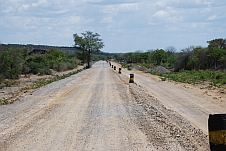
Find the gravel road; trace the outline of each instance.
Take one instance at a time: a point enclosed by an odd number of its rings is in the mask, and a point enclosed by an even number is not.
[[[188,112],[187,116],[184,115],[169,106],[173,103],[162,102],[164,98],[168,101],[175,101],[166,96],[165,92],[161,98],[161,89],[165,86],[160,86],[162,82],[155,83],[143,75],[139,74],[141,80],[136,80],[141,84],[129,84],[128,75],[130,71],[125,71],[120,75],[114,70],[104,61],[99,61],[93,65],[93,67],[70,77],[57,82],[52,83],[36,91],[21,98],[13,104],[4,106],[0,106],[0,151],[62,151],[67,150],[71,151],[92,150],[104,151],[111,150],[121,151],[130,150],[146,150],[150,151],[161,150],[179,151],[188,150],[209,151],[208,136],[201,126],[197,126],[192,118],[186,118],[191,114],[189,109],[190,105],[186,106],[186,110],[181,108],[184,112]],[[185,103],[191,98],[191,100],[195,99],[192,94],[188,94]],[[180,98],[181,94],[174,93],[174,99]],[[178,89],[170,84],[170,89]],[[177,93],[190,93],[182,90]],[[156,85],[153,87],[148,85],[151,83]]]

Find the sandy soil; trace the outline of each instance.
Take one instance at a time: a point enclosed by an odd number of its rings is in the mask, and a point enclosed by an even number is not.
[[[93,65],[93,68],[84,71],[65,79],[50,84],[32,93],[26,94],[13,104],[0,106],[0,151],[33,150],[102,150],[169,150],[174,151],[193,150],[204,151],[209,150],[206,120],[209,113],[224,111],[225,107],[213,102],[205,97],[194,92],[189,88],[185,88],[179,84],[167,82],[160,82],[156,77],[137,71],[128,71],[124,69],[122,74],[118,74],[117,70],[113,70],[105,61],[99,61]],[[135,73],[135,84],[128,84],[130,72]]]

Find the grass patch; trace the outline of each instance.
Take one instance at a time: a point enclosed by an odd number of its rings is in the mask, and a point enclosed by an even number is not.
[[[153,74],[158,75],[162,77],[163,81],[167,79],[170,80],[178,82],[186,83],[191,84],[198,84],[206,82],[209,82],[210,86],[215,86],[219,87],[226,84],[226,72],[220,72],[209,70],[193,70],[191,71],[183,70],[179,72],[170,73],[166,74],[160,73],[155,73]]]
[[[8,104],[8,100],[6,99],[1,99],[0,101],[0,105],[7,105]]]
[[[23,88],[21,89],[22,91],[25,90],[36,89],[44,86],[53,82],[61,80],[71,76],[72,75],[76,74],[82,71],[82,69],[80,70],[76,70],[78,71],[71,72],[67,74],[65,74],[61,76],[57,76],[51,79],[41,79],[32,85],[33,86]]]
[[[4,88],[5,87],[9,87],[17,85],[21,82],[13,80],[5,80],[3,81],[2,81],[0,85],[0,89]]]

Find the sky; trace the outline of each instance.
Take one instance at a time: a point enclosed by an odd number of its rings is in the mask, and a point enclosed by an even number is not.
[[[7,44],[28,44],[58,46],[74,46],[73,34],[79,34],[89,31],[99,34],[105,46],[101,51],[115,53],[153,50],[158,49],[164,49],[169,46],[175,47],[178,51],[193,46],[200,46],[204,47],[208,46],[207,41],[219,38],[226,38],[226,0],[0,0],[0,43]]]

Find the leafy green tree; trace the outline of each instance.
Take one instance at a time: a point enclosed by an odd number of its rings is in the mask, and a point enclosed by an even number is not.
[[[199,60],[197,56],[192,56],[189,61],[187,65],[188,69],[197,69],[199,62]]]
[[[191,59],[193,58],[193,59],[192,63],[193,61],[193,67],[195,64],[195,67],[193,68],[198,69],[207,69],[208,67],[208,60],[209,58],[207,57],[208,51],[207,49],[199,46],[200,47],[197,47],[193,49],[193,53]],[[196,63],[194,62],[199,61]],[[194,58],[192,57],[196,57]]]
[[[73,34],[74,38],[75,46],[76,47],[82,50],[85,55],[86,53],[87,64],[88,64],[87,68],[90,68],[91,57],[91,53],[100,51],[100,48],[101,50],[104,46],[104,42],[103,44],[102,39],[99,39],[99,35],[100,36],[98,33],[94,33],[90,31],[86,31],[85,33],[81,33],[82,36],[78,36],[78,34]]]
[[[15,50],[10,48],[10,49],[5,50],[0,53],[0,73],[1,73],[3,77],[10,79],[18,79],[20,74],[21,74],[22,70],[22,54],[20,50],[19,49],[15,49]]]
[[[148,63],[148,58],[149,52],[143,52],[145,53],[141,53],[139,54],[140,58],[140,62],[143,63]]]
[[[165,62],[167,58],[167,53],[162,49],[158,49],[152,52],[152,56],[157,65],[161,65],[160,64]]]
[[[27,59],[28,67],[30,68],[30,72],[36,74],[44,74],[44,70],[49,68],[47,61],[44,55],[40,54],[35,54],[31,56]]]
[[[226,49],[226,39],[220,38],[216,39],[210,41],[207,41],[208,45],[209,43],[208,48],[212,49],[215,48],[217,48]]]
[[[48,67],[57,71],[62,71],[67,70],[67,65],[66,67],[65,62],[67,62],[67,53],[59,50],[55,48],[53,48],[49,50],[45,55],[47,61],[46,65],[47,63],[47,66],[50,66]]]
[[[22,70],[22,74],[24,74],[26,76],[30,71],[30,69],[28,65],[27,60],[29,56],[28,53],[28,49],[26,48],[24,49],[23,49],[20,51],[22,56],[22,63],[23,65]]]
[[[214,62],[214,66],[216,70],[218,63],[224,59],[226,54],[226,50],[225,50],[221,48],[213,48],[213,49],[209,54],[208,56],[212,58],[213,58]]]
[[[165,50],[167,54],[167,61],[166,62],[168,67],[171,67],[175,65],[176,59],[177,57],[176,48],[172,46],[169,46],[165,48]]]
[[[224,55],[226,51],[226,39],[220,38],[217,39],[214,39],[210,41],[208,41],[206,42],[210,45],[208,45],[208,53],[207,55],[209,59],[208,62],[210,67],[214,67],[215,69],[219,67],[224,66],[224,64],[226,64],[224,57],[226,55]]]
[[[170,54],[166,53],[168,54],[167,59],[168,67],[173,67],[175,65],[178,54],[174,53],[175,54]]]

